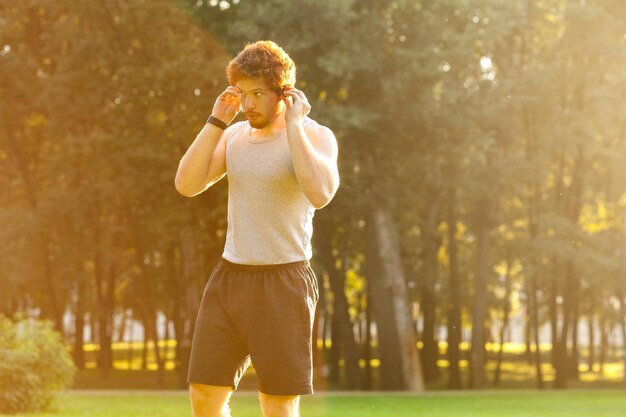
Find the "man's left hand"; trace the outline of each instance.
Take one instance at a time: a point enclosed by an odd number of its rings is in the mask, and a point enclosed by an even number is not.
[[[311,109],[311,106],[303,92],[293,87],[287,87],[284,92],[284,96],[282,99],[286,106],[285,119],[287,123],[299,123],[307,116]]]

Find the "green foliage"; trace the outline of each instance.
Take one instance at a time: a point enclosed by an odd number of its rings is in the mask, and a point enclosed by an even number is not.
[[[0,413],[13,413],[31,411],[40,411],[49,409],[53,398],[54,392],[72,386],[75,374],[75,368],[68,352],[58,333],[54,331],[50,322],[30,319],[20,319],[13,321],[4,316],[0,316]]]

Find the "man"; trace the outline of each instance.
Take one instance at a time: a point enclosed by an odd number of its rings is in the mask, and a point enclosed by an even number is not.
[[[176,189],[185,196],[196,196],[228,174],[228,226],[223,258],[214,269],[205,287],[196,323],[188,375],[193,417],[230,417],[228,401],[251,361],[257,373],[260,403],[265,417],[297,417],[300,395],[312,394],[312,329],[315,309],[319,296],[316,278],[310,266],[313,213],[330,202],[339,186],[337,162],[338,148],[333,132],[307,117],[311,107],[304,93],[295,88],[295,64],[282,48],[270,41],[260,41],[246,46],[228,65],[227,72],[230,85],[216,100],[210,117],[181,160],[175,180]],[[242,109],[248,119],[227,127]]]

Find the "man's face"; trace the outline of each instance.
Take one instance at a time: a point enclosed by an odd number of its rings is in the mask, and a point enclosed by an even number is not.
[[[242,108],[251,126],[257,129],[261,129],[272,123],[282,110],[282,102],[278,94],[270,88],[269,84],[264,79],[242,79],[235,84],[241,94],[240,100]]]

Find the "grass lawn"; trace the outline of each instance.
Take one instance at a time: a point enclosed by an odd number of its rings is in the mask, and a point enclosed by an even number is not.
[[[438,392],[415,395],[387,393],[349,394],[317,392],[314,396],[303,396],[301,402],[301,417],[416,417],[420,416],[437,417],[490,417],[494,416],[525,417],[626,417],[626,390],[527,391],[501,391],[461,392]],[[190,417],[191,413],[187,393],[183,391],[104,391],[99,393],[91,391],[70,391],[59,396],[57,403],[58,409],[55,413],[21,414],[16,416],[33,417]],[[233,417],[258,417],[262,416],[255,392],[236,391],[231,401]]]

